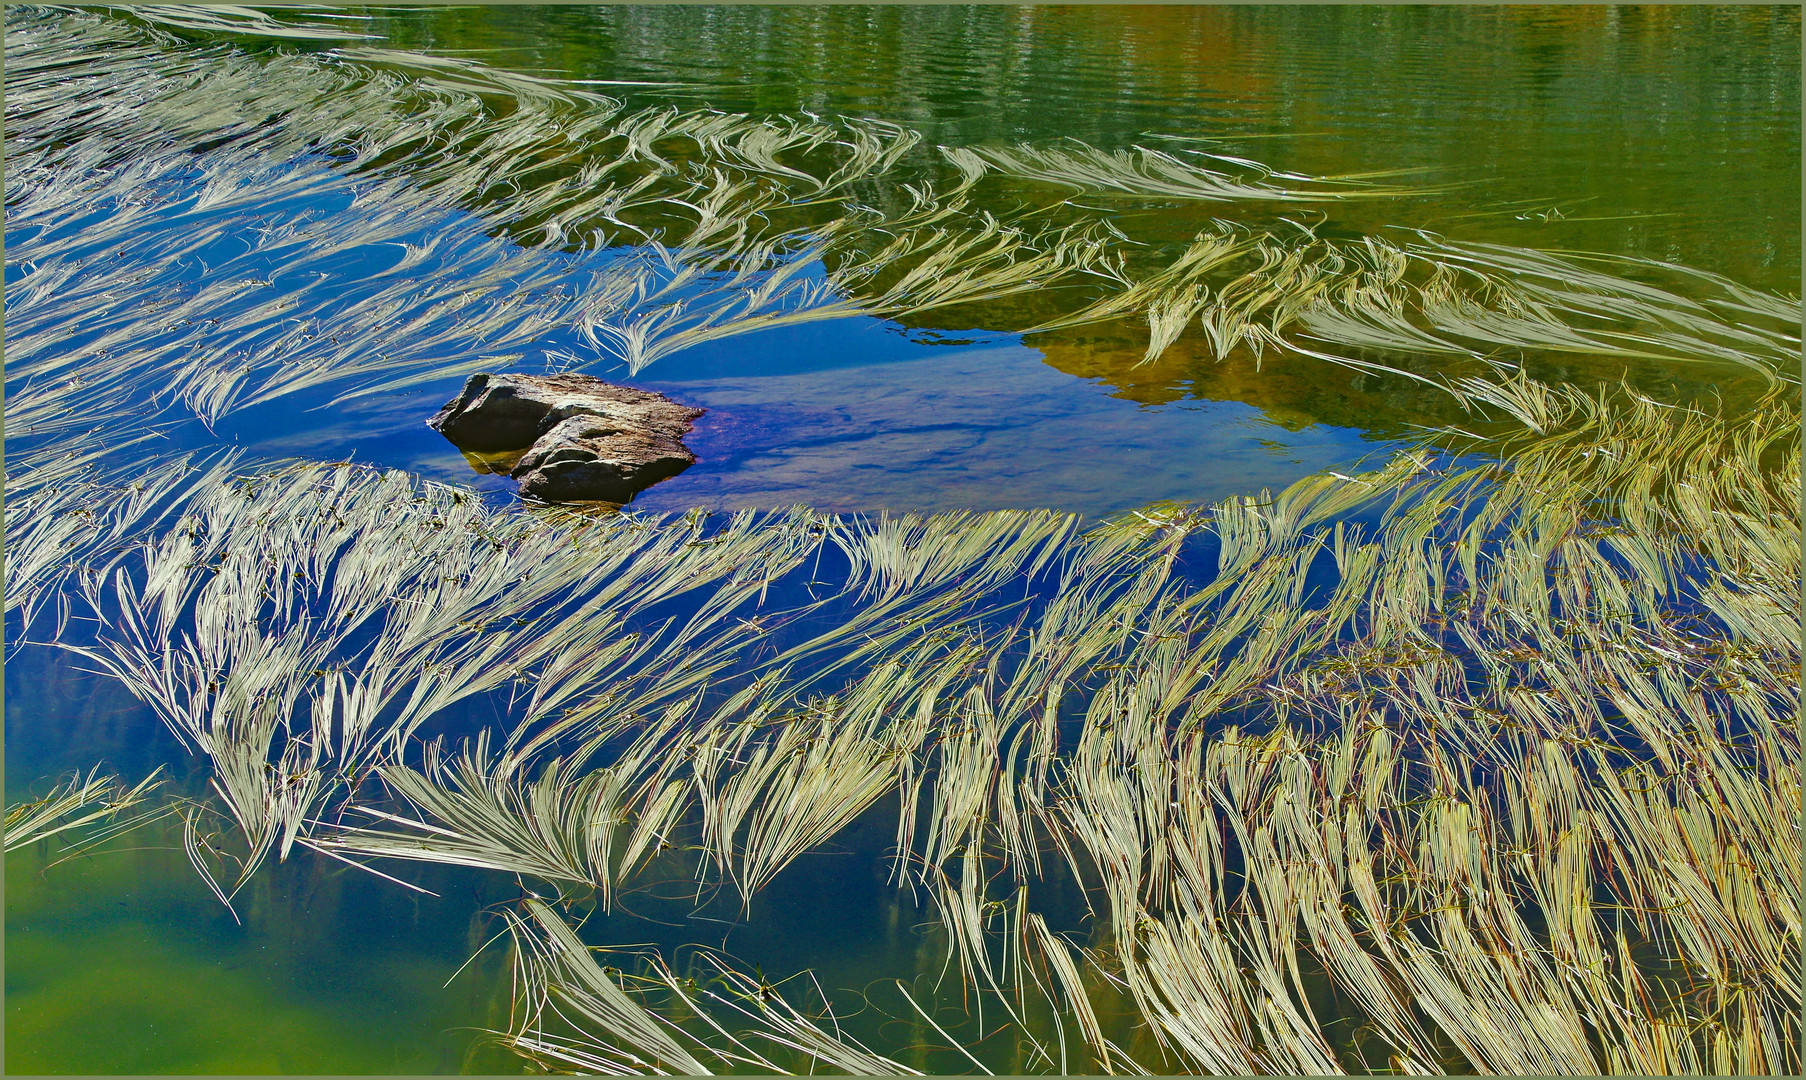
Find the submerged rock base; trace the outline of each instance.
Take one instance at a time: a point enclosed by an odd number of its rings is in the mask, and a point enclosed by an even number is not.
[[[682,472],[697,460],[681,441],[705,410],[679,404],[659,393],[619,386],[587,375],[535,375],[479,373],[471,376],[458,396],[427,422],[488,471],[510,471],[524,497],[563,502],[590,501],[624,503],[646,487]]]

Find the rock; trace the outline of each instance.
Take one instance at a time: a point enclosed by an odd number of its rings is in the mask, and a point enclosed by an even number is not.
[[[618,386],[585,375],[478,374],[471,376],[458,397],[445,405],[428,423],[464,451],[468,460],[485,462],[482,471],[510,471],[525,496],[551,501],[628,501],[636,492],[682,471],[697,460],[680,441],[704,410],[679,404],[659,393]]]
[[[545,376],[479,373],[469,377],[462,392],[427,422],[463,450],[487,453],[522,450],[561,421],[576,414],[606,417],[618,423],[622,431],[641,431],[680,439],[703,410],[681,405],[658,393],[614,385],[590,376],[569,374]]]
[[[621,430],[613,420],[578,414],[560,422],[535,442],[510,474],[519,482],[521,495],[548,501],[628,501],[635,493],[685,470],[696,459],[678,439],[665,435]]]

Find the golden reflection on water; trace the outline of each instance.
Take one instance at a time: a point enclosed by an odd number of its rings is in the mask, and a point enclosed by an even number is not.
[[[1398,374],[1357,370],[1315,358],[1271,351],[1260,357],[1244,347],[1219,360],[1207,340],[1194,332],[1182,336],[1154,361],[1144,362],[1147,328],[1128,322],[1116,322],[1032,336],[1028,340],[1054,369],[1111,387],[1113,396],[1148,405],[1163,405],[1190,400],[1238,402],[1257,408],[1272,422],[1294,433],[1318,424],[1360,429],[1372,436],[1412,437],[1416,428],[1459,424],[1483,434],[1473,415],[1440,387]],[[1717,398],[1731,405],[1758,400],[1768,384],[1760,376],[1717,365],[1659,364],[1648,361],[1631,368],[1622,361],[1565,356],[1533,358],[1524,367],[1535,377],[1554,384],[1613,385],[1623,381],[1663,401],[1691,402]],[[1389,357],[1388,362],[1435,380],[1481,374],[1480,365],[1410,363],[1409,358]]]

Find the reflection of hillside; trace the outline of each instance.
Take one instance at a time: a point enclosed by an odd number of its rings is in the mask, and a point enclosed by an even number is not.
[[[1444,390],[1398,373],[1363,371],[1304,356],[1271,352],[1259,360],[1244,349],[1219,362],[1202,336],[1187,332],[1156,361],[1142,365],[1147,330],[1124,321],[1034,336],[1027,340],[1054,369],[1112,387],[1113,396],[1151,405],[1187,400],[1235,401],[1260,409],[1272,421],[1294,432],[1315,423],[1354,428],[1376,438],[1408,436],[1413,426],[1439,427],[1453,425],[1482,434],[1485,427]],[[1531,361],[1530,374],[1549,383],[1589,387],[1626,381],[1657,400],[1686,402],[1721,396],[1727,403],[1754,400],[1762,387],[1757,377],[1722,366],[1643,365],[1628,373],[1622,363],[1565,357],[1557,361]],[[1432,380],[1479,373],[1478,368],[1456,370],[1392,357],[1389,361]]]
[[[1113,396],[1147,404],[1163,404],[1187,399],[1240,402],[1259,409],[1277,424],[1295,432],[1316,423],[1358,429],[1376,437],[1397,437],[1411,424],[1439,426],[1467,418],[1453,397],[1441,390],[1402,376],[1357,371],[1308,357],[1271,354],[1259,360],[1244,349],[1219,362],[1201,337],[1184,335],[1156,361],[1140,365],[1146,342],[1146,330],[1124,322],[1032,336],[1028,343],[1041,351],[1047,364],[1067,374],[1096,380],[1113,388]]]

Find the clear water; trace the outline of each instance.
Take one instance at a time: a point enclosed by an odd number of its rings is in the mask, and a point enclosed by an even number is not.
[[[1433,192],[1328,206],[1324,236],[1432,229],[1452,239],[1649,257],[1720,273],[1754,288],[1800,291],[1800,25],[1798,8],[1400,7],[480,7],[346,10],[384,45],[583,84],[639,104],[705,105],[729,111],[880,117],[952,146],[1072,137],[1101,148],[1201,145],[1313,176],[1393,173]],[[1292,356],[1218,361],[1184,337],[1156,364],[1140,365],[1146,330],[1127,323],[1021,337],[996,328],[1028,322],[1009,301],[914,320],[844,319],[708,343],[659,361],[628,380],[709,409],[690,441],[701,463],[635,501],[648,510],[809,505],[840,512],[1049,506],[1097,517],[1166,499],[1205,501],[1271,488],[1387,450],[1414,428],[1460,418],[1450,401],[1417,385]],[[45,844],[7,856],[6,1068],[13,1073],[398,1073],[519,1071],[520,1062],[476,1034],[506,1024],[508,976],[497,944],[461,966],[499,927],[482,911],[515,895],[511,881],[441,869],[415,875],[437,898],[405,892],[333,863],[304,857],[264,870],[234,920],[189,870],[175,831],[150,829],[70,863]],[[930,984],[940,964],[918,924],[930,917],[852,858],[828,853],[799,861],[743,917],[731,903],[701,930],[684,896],[638,897],[594,929],[607,941],[715,944],[774,975],[809,970],[837,993],[914,971]],[[26,645],[6,667],[6,785],[9,804],[56,774],[102,761],[130,777],[167,762],[198,792],[205,778],[149,713],[114,683],[65,655]],[[301,394],[168,433],[181,448],[233,442],[265,457],[353,458],[504,492],[422,423],[461,381],[446,381],[328,407],[331,394]],[[1148,243],[1183,241],[1214,217],[1254,211],[1173,200],[1123,199],[1110,205]],[[1687,392],[1713,389],[1717,375],[1650,369],[1627,373]],[[1571,361],[1560,375],[1581,383],[1627,374],[1622,365]],[[468,213],[432,225],[477,236],[487,227]],[[271,204],[271,214],[342,213],[299,201]],[[552,334],[535,343],[545,353],[580,352],[580,343]],[[382,255],[349,255],[348,279]]]

